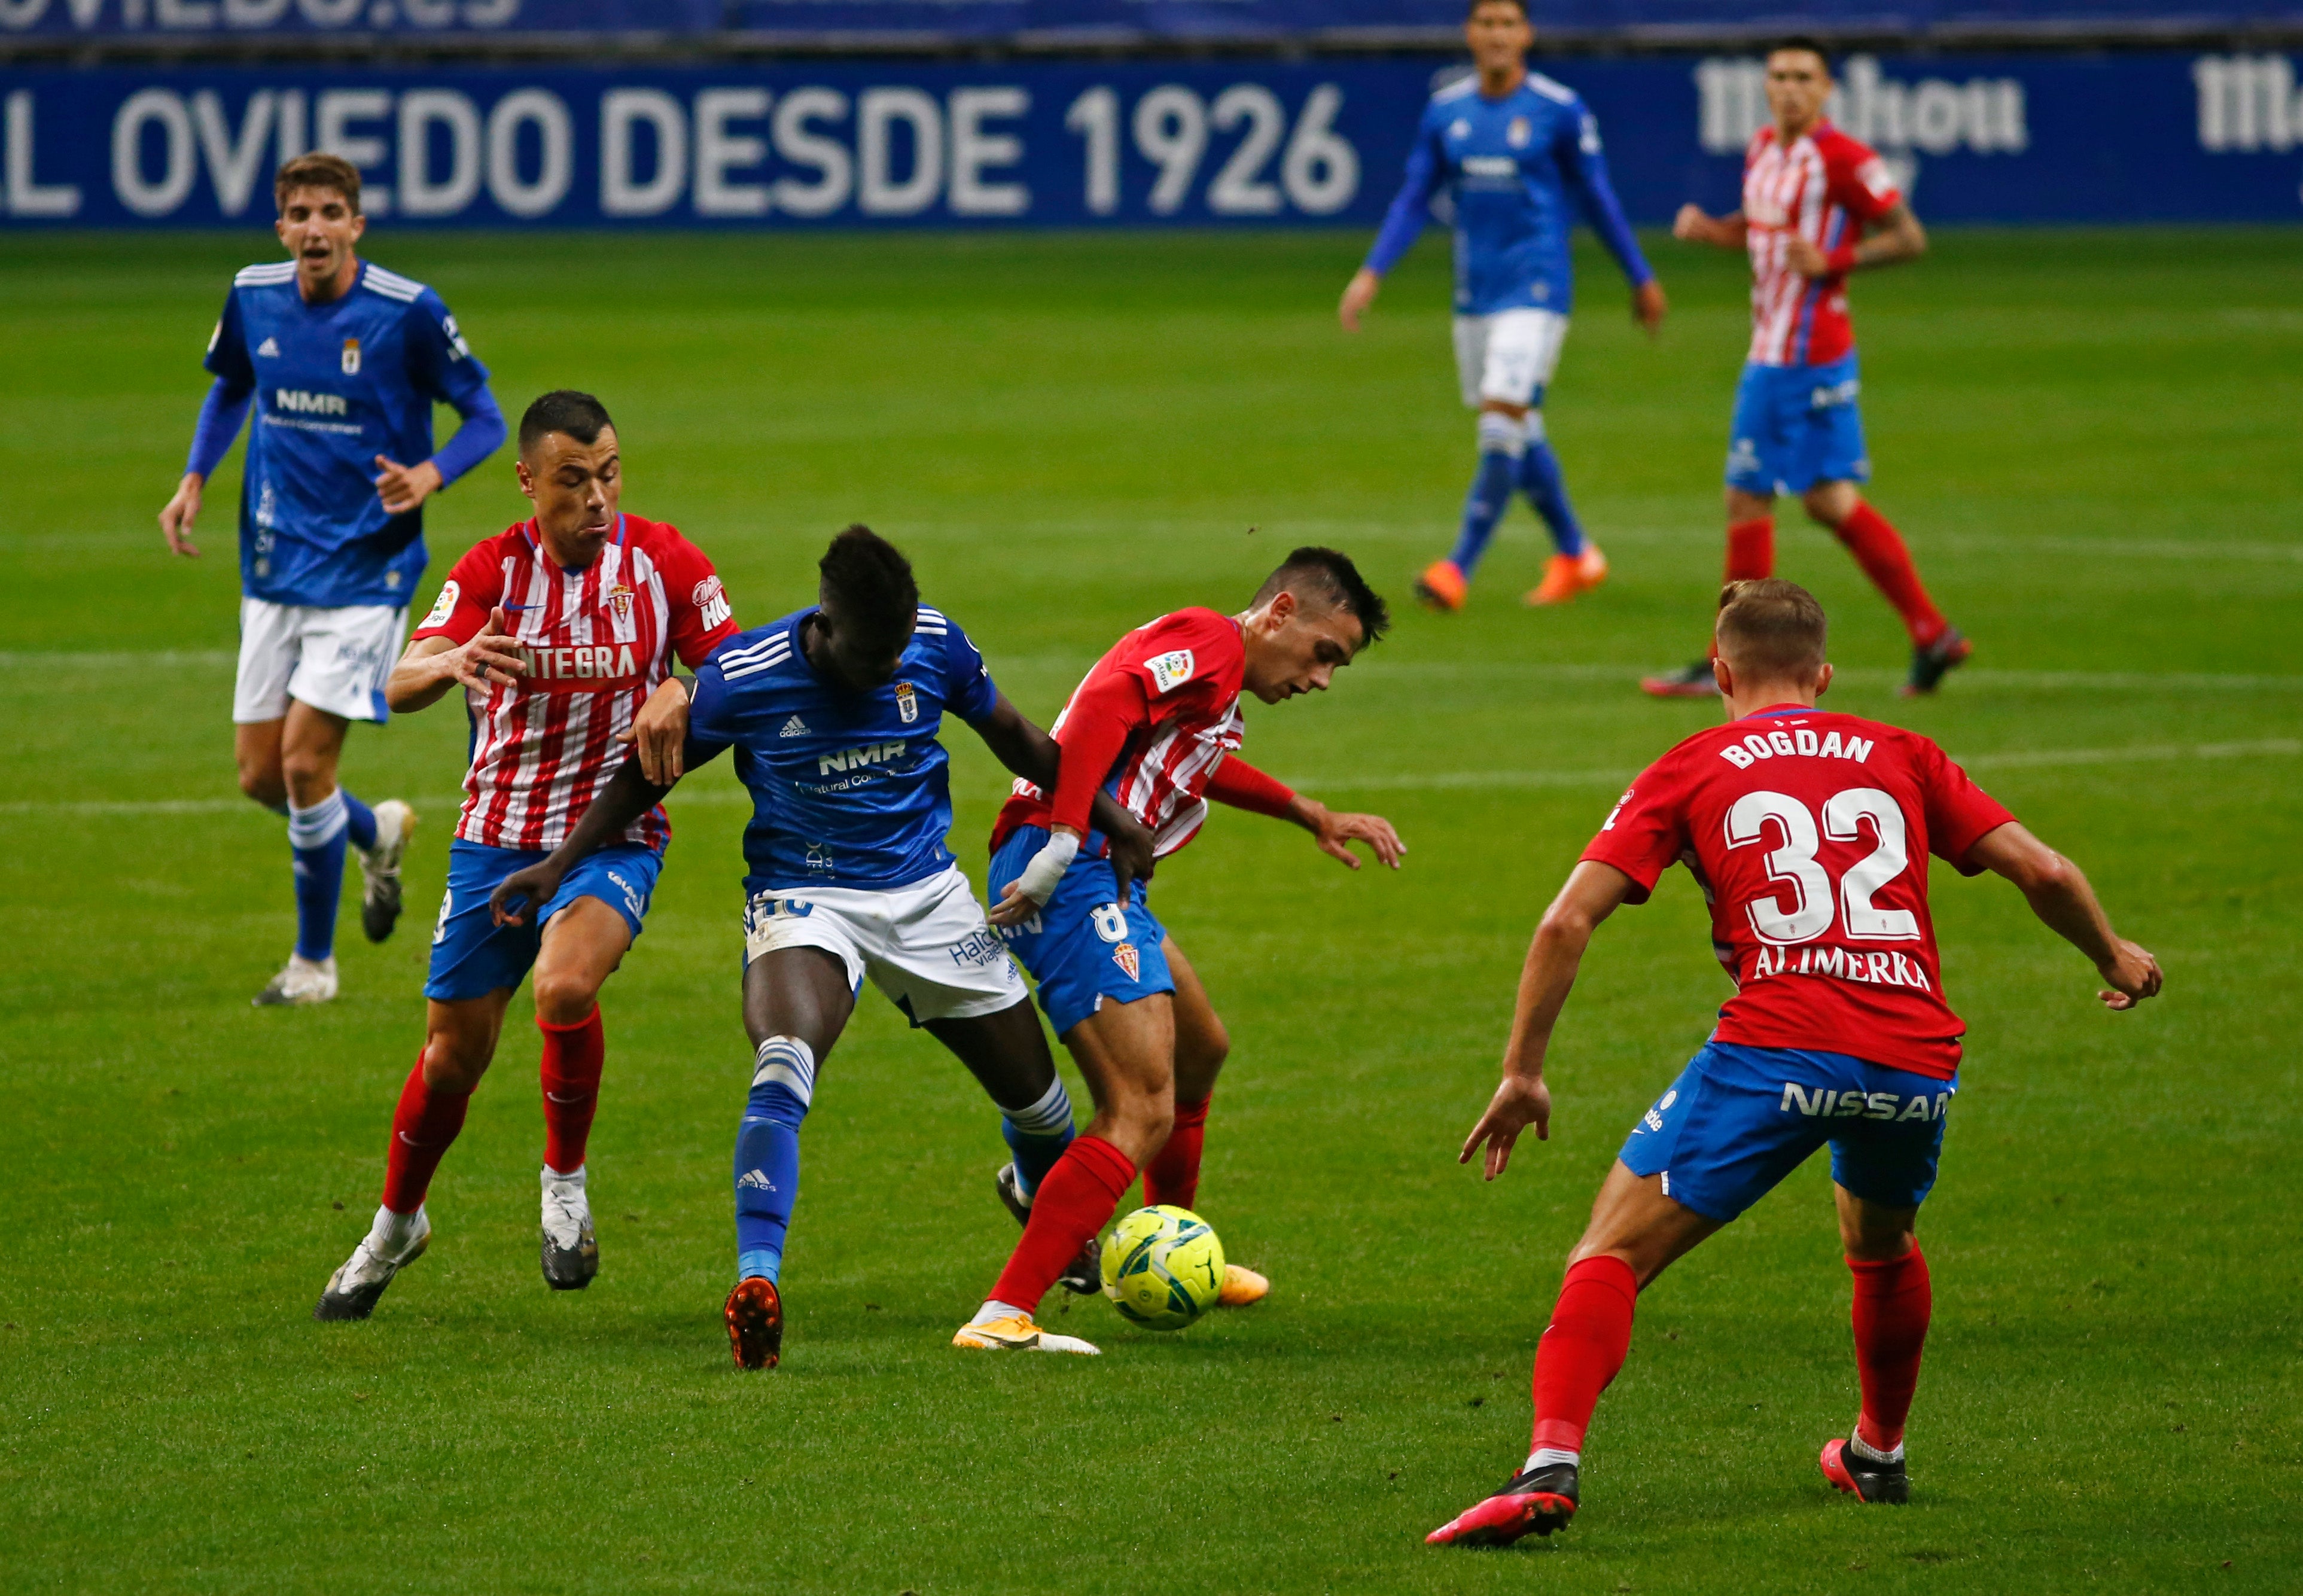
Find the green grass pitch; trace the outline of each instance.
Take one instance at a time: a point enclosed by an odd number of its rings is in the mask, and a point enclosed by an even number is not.
[[[1945,233],[1919,265],[1860,282],[1876,498],[1978,646],[1938,701],[1893,696],[1905,657],[1894,617],[1822,533],[1784,518],[1781,567],[1823,595],[1835,618],[1837,706],[1912,725],[2088,869],[2122,928],[2162,957],[2164,999],[2130,1017],[2100,1012],[2090,972],[1997,882],[1935,874],[1950,994],[1972,1026],[1963,1089],[1923,1228],[1938,1294],[1912,1435],[1916,1500],[1869,1511],[1834,1497],[1814,1465],[1856,1408],[1845,1275],[1820,1160],[1654,1287],[1587,1451],[1585,1508],[1571,1532],[1508,1554],[1426,1550],[1425,1532],[1508,1475],[1526,1442],[1528,1363],[1565,1251],[1626,1127],[1700,1041],[1725,989],[1684,874],[1602,931],[1552,1064],[1554,1139],[1483,1188],[1454,1150],[1490,1091],[1514,976],[1536,916],[1630,773],[1713,713],[1633,689],[1699,650],[1718,563],[1717,475],[1745,333],[1739,263],[1653,240],[1675,317],[1658,344],[1635,334],[1605,263],[1585,260],[1550,422],[1587,523],[1615,562],[1597,595],[1561,612],[1529,612],[1544,547],[1523,506],[1465,612],[1437,620],[1406,605],[1407,575],[1445,550],[1471,465],[1472,425],[1455,405],[1441,246],[1427,243],[1355,340],[1331,306],[1364,241],[1347,236],[517,240],[404,235],[378,226],[372,253],[442,288],[514,413],[537,391],[578,384],[603,394],[623,425],[630,508],[682,526],[755,625],[797,605],[831,531],[864,519],[912,554],[1012,697],[1044,722],[1088,662],[1126,627],[1185,603],[1235,607],[1292,543],[1346,547],[1404,612],[1329,697],[1252,714],[1247,753],[1339,804],[1392,815],[1412,845],[1407,869],[1353,874],[1299,833],[1230,812],[1161,874],[1155,901],[1231,1023],[1202,1203],[1232,1254],[1276,1282],[1269,1303],[1173,1337],[1126,1328],[1105,1304],[1050,1313],[1104,1344],[1097,1361],[961,1355],[947,1344],[1013,1241],[991,1192],[997,1121],[962,1070],[869,997],[831,1060],[806,1135],[786,1364],[766,1377],[733,1371],[716,1311],[730,1278],[728,1156],[748,1058],[736,1005],[741,807],[724,764],[674,800],[677,837],[648,932],[604,999],[612,1051],[592,1159],[604,1272],[587,1293],[555,1296],[537,1278],[536,1034],[517,1001],[494,1074],[443,1172],[431,1251],[369,1323],[319,1327],[307,1317],[375,1203],[395,1090],[420,1034],[419,984],[461,768],[462,719],[451,705],[352,735],[346,783],[413,798],[410,915],[382,949],[347,908],[342,998],[315,1012],[256,1012],[247,1001],[285,954],[291,904],[281,823],[236,798],[229,756],[237,455],[212,486],[198,563],[171,564],[154,529],[205,381],[197,368],[229,271],[273,252],[246,236],[0,240],[0,1586],[13,1591],[1680,1592],[2292,1590],[2302,1549],[2303,269],[2293,232]],[[522,514],[507,455],[436,502],[423,603],[468,543]],[[963,730],[955,847],[977,876],[1001,779]]]

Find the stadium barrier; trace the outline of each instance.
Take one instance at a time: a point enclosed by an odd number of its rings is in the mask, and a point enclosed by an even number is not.
[[[361,166],[375,215],[426,226],[801,228],[834,226],[1373,225],[1390,198],[1436,69],[1429,58],[1304,60],[725,63],[702,67],[101,68],[0,70],[0,227],[187,227],[246,224],[269,215],[268,174],[287,154],[325,148]],[[2295,63],[2280,52],[1859,55],[1844,63],[1836,120],[1886,156],[1926,219],[1943,222],[2292,221],[2303,207],[2303,99]],[[1725,55],[1573,59],[1552,67],[1599,116],[1616,185],[1634,220],[1662,223],[1685,199],[1722,210],[1734,204],[1742,144],[1766,116],[1757,58]]]

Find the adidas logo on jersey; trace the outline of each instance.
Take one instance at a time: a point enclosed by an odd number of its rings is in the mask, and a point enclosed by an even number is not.
[[[795,714],[789,718],[780,730],[779,738],[792,738],[808,734],[809,729],[804,721],[798,714]]]
[[[259,357],[278,358],[281,352],[274,338],[267,336],[255,351]]]

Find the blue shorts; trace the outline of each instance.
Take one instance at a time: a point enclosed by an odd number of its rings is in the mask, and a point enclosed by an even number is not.
[[[1664,1194],[1700,1213],[1723,1222],[1733,1220],[1828,1141],[1834,1182],[1867,1201],[1889,1208],[1917,1208],[1935,1184],[1946,1110],[1958,1082],[1885,1067],[1837,1053],[1708,1042],[1632,1130],[1618,1157],[1636,1176],[1662,1176]]]
[[[448,882],[432,944],[426,996],[442,1001],[463,1001],[519,985],[536,958],[544,924],[580,898],[592,897],[608,904],[621,915],[637,940],[662,866],[662,854],[640,844],[620,844],[594,852],[570,869],[553,898],[521,925],[494,925],[489,908],[490,894],[509,875],[549,856],[544,852],[495,848],[459,839],[451,842]]]
[[[1860,387],[1857,357],[1852,353],[1825,366],[1780,367],[1747,363],[1738,385],[1725,474],[1727,486],[1760,496],[1803,493],[1820,481],[1867,482],[1870,474],[1858,401]]]
[[[1020,926],[1000,928],[1009,948],[1038,984],[1038,999],[1059,1038],[1096,1011],[1105,999],[1123,1004],[1176,989],[1163,950],[1164,929],[1148,910],[1145,882],[1134,881],[1124,908],[1118,900],[1116,875],[1107,859],[1076,857],[1042,910]],[[1017,830],[992,856],[988,888],[995,900],[1045,843],[1050,833],[1041,827]]]

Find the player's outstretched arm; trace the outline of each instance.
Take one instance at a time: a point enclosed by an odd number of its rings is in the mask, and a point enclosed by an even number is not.
[[[2099,1000],[2113,1011],[2127,1011],[2160,991],[2164,979],[2154,954],[2116,934],[2089,883],[2077,866],[2043,843],[2019,823],[2010,822],[1988,832],[1970,848],[1968,858],[2010,881],[2022,892],[2037,917],[2092,960],[2109,989],[2098,992]]]
[[[988,714],[969,723],[1006,769],[1049,792],[1058,790],[1061,769],[1061,746],[1025,716],[1000,692]],[[1106,837],[1119,892],[1124,899],[1133,880],[1152,878],[1155,863],[1152,833],[1100,787],[1090,802],[1091,824]]]
[[[411,643],[386,680],[386,706],[395,713],[411,713],[430,706],[457,683],[485,692],[493,685],[509,685],[528,667],[510,633],[507,613],[501,606],[493,609],[479,632],[460,646],[446,635],[424,638]]]
[[[1531,1123],[1540,1140],[1548,1138],[1551,1096],[1543,1077],[1544,1059],[1554,1026],[1572,988],[1584,952],[1596,928],[1636,890],[1632,878],[1615,866],[1588,860],[1579,863],[1540,922],[1523,967],[1501,1080],[1487,1109],[1460,1150],[1459,1163],[1468,1163],[1485,1143],[1484,1177],[1491,1181],[1506,1170],[1517,1137]]]
[[[1722,249],[1740,250],[1746,247],[1748,233],[1747,221],[1740,210],[1720,217],[1712,217],[1691,203],[1683,205],[1676,214],[1673,226],[1674,236],[1680,241],[1705,244]]]
[[[562,844],[544,860],[507,876],[490,895],[490,909],[496,925],[524,924],[527,906],[547,903],[558,889],[568,870],[593,852],[621,838],[632,823],[660,802],[674,783],[650,781],[637,757],[627,760],[595,798]]]
[[[1312,833],[1320,849],[1356,871],[1362,864],[1347,845],[1356,840],[1369,846],[1376,859],[1397,870],[1407,849],[1390,823],[1380,815],[1330,810],[1321,802],[1296,792],[1233,755],[1224,757],[1204,789],[1208,798],[1236,807],[1289,821]]]

